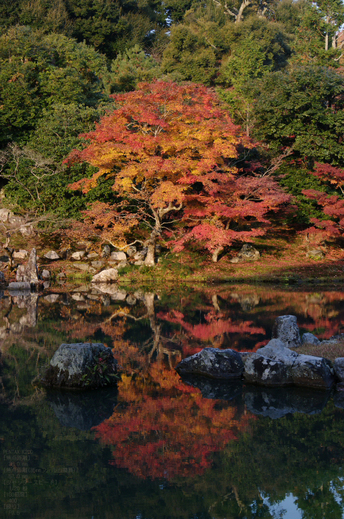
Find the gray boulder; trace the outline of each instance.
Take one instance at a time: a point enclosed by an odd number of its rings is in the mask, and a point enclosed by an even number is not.
[[[103,246],[101,256],[103,258],[108,258],[110,255],[111,251],[111,247],[107,244]]]
[[[28,261],[26,265],[19,265],[17,269],[16,276],[16,281],[18,282],[31,283],[35,284],[39,282],[38,274],[36,249],[34,247],[30,253]]]
[[[245,363],[244,378],[246,382],[267,386],[289,386],[293,385],[323,389],[327,389],[331,388],[334,382],[334,371],[330,361],[321,357],[303,355],[289,349],[278,339],[273,339],[265,347],[261,348],[255,353],[245,359]]]
[[[257,261],[260,257],[260,253],[255,247],[250,244],[244,244],[239,252],[236,257],[233,258],[229,261],[232,263],[239,263],[249,261]]]
[[[301,346],[301,340],[296,316],[290,315],[285,315],[277,317],[273,326],[272,335],[272,339],[279,339],[288,347],[297,347]]]
[[[96,260],[99,256],[99,254],[95,252],[91,252],[87,254],[87,259],[90,260]]]
[[[78,343],[76,344],[62,344],[54,354],[46,371],[40,379],[41,384],[45,387],[54,387],[77,388],[81,389],[94,388],[115,384],[117,380],[115,375],[117,370],[117,362],[113,355],[112,350],[99,343]]]
[[[182,360],[176,367],[177,372],[181,375],[189,374],[206,376],[211,378],[220,379],[226,379],[241,378],[243,372],[244,366],[243,362],[239,353],[230,349],[225,350],[221,350],[214,348],[204,348],[203,350],[189,357]]]
[[[43,269],[41,273],[41,275],[42,279],[46,280],[51,278],[51,274],[49,270],[45,269]]]
[[[311,345],[319,345],[321,342],[316,336],[311,333],[304,333],[302,337],[302,345],[308,344]]]
[[[71,255],[71,259],[74,260],[79,261],[83,259],[86,254],[87,253],[83,250],[81,251],[77,251],[72,254]]]
[[[337,379],[338,377],[339,382],[343,383],[344,381],[344,357],[339,357],[341,358],[336,358],[334,362],[334,369]]]
[[[113,268],[111,268],[102,271],[95,275],[93,277],[91,282],[94,283],[111,283],[117,281],[118,277],[118,273],[117,269]]]
[[[19,260],[23,260],[24,259],[28,256],[28,251],[26,250],[22,250],[22,249],[18,251],[14,251],[12,255],[13,259]]]
[[[127,259],[127,255],[122,251],[116,251],[112,252],[109,259],[112,261],[126,261]]]
[[[21,292],[24,291],[30,291],[31,289],[31,283],[27,282],[10,282],[8,286],[8,290],[10,291],[10,295],[13,296],[17,295],[18,292],[19,296]]]
[[[52,261],[60,259],[60,256],[54,251],[49,251],[44,255],[44,259],[45,258]]]

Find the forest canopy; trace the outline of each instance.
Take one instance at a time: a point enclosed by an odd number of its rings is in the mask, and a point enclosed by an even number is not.
[[[271,201],[278,191],[297,208],[280,218],[306,229],[333,225],[320,222],[334,222],[337,226],[341,220],[342,187],[328,175],[320,178],[316,171],[343,171],[343,35],[340,30],[344,20],[344,9],[341,1],[279,0],[232,0],[226,3],[219,0],[177,0],[159,1],[61,0],[57,2],[17,0],[10,4],[0,0],[0,169],[6,201],[20,211],[29,210],[41,214],[47,211],[78,219],[91,218],[106,235],[107,226],[99,226],[100,208],[108,208],[114,204],[130,204],[122,188],[113,189],[114,178],[123,168],[123,158],[113,157],[110,170],[105,175],[97,173],[103,160],[64,161],[73,149],[85,150],[94,130],[100,134],[106,120],[125,108],[121,103],[145,97],[145,90],[160,85],[173,85],[173,91],[183,88],[203,93],[205,104],[210,95],[221,100],[221,114],[227,113],[232,125],[227,135],[229,141],[236,135],[236,156],[230,157],[240,176],[244,175],[247,187],[254,177],[270,185]],[[204,240],[211,254],[229,244],[228,232],[248,232],[247,240],[256,233],[263,233],[268,212],[277,210],[274,203],[266,204],[266,195],[258,189],[253,200],[256,212],[248,211],[244,228],[237,215],[227,229],[221,203],[230,204],[232,195],[222,193],[222,202],[216,201],[215,191],[192,180],[191,157],[172,181],[156,161],[160,152],[150,152],[150,164],[144,160],[144,177],[150,168],[164,199],[169,197],[166,182],[172,182],[175,198],[171,201],[172,207],[180,207],[180,197],[193,196],[193,204],[203,205],[190,226],[191,212],[179,211],[183,224],[172,232],[176,249]],[[177,130],[168,136],[175,141],[175,148],[168,160],[184,161],[184,149],[179,154],[180,134]],[[215,221],[226,237],[216,243],[208,240]],[[95,173],[98,179],[93,189],[72,191],[68,186],[93,181]],[[200,132],[210,123],[202,109],[194,122]],[[206,174],[217,176],[220,162],[228,159],[225,151],[221,159],[216,159]],[[334,214],[325,209],[331,196],[338,197],[338,213]],[[126,167],[141,160],[134,149],[127,156]],[[242,202],[249,195],[236,185],[228,191],[237,193]],[[324,193],[323,204],[314,198],[314,191]],[[134,222],[139,210],[136,201],[131,217]],[[186,118],[188,112],[184,105],[181,114]],[[240,138],[235,126],[241,126]],[[197,153],[203,154],[203,143]],[[241,148],[247,150],[244,160]],[[208,224],[208,236],[203,235]],[[180,180],[189,175],[188,182]]]

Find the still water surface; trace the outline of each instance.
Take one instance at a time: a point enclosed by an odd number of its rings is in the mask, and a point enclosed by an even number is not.
[[[334,290],[283,290],[279,288],[223,285],[204,288],[171,288],[155,293],[151,288],[128,292],[113,286],[94,289],[84,286],[71,291],[38,296],[4,295],[0,300],[1,379],[0,424],[1,465],[0,517],[93,519],[233,519],[237,518],[338,519],[344,517],[344,393],[289,389],[273,390],[205,380],[181,380],[173,368],[181,359],[208,346],[241,350],[255,350],[270,338],[274,318],[285,313],[297,315],[301,333],[308,331],[323,339],[344,331],[344,294]],[[84,393],[37,390],[31,383],[62,342],[102,342],[112,348],[124,372],[117,388]]]

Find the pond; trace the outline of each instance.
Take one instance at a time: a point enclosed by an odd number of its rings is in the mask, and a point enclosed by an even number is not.
[[[297,316],[301,332],[312,332],[322,340],[344,331],[344,293],[334,290],[225,285],[194,288],[188,286],[170,287],[156,292],[151,288],[127,291],[112,285],[94,288],[81,286],[65,291],[60,286],[43,294],[1,294],[0,304],[1,376],[0,422],[1,468],[0,517],[91,519],[215,519],[256,518],[313,519],[344,518],[344,393],[290,388],[270,389],[198,379],[180,379],[174,368],[181,359],[208,346],[252,352],[269,341],[275,317],[290,313]],[[112,348],[124,372],[116,388],[83,393],[39,390],[32,382],[62,342],[102,342]]]

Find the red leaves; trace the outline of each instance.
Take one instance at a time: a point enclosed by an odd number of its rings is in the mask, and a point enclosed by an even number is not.
[[[81,189],[85,192],[94,187],[101,176],[114,177],[114,194],[127,200],[135,210],[137,220],[146,223],[150,215],[157,236],[161,235],[164,222],[174,226],[176,239],[174,244],[177,249],[183,248],[187,242],[195,241],[212,253],[236,240],[245,240],[264,233],[264,228],[269,222],[267,215],[270,211],[275,211],[290,200],[271,178],[257,175],[257,165],[246,171],[239,170],[236,165],[239,158],[239,150],[253,148],[254,144],[232,121],[227,111],[222,109],[214,92],[201,85],[189,84],[179,85],[171,82],[157,81],[151,84],[142,83],[135,92],[113,95],[117,109],[102,119],[95,130],[83,136],[89,143],[85,150],[72,152],[68,161],[86,161],[99,169],[91,179],[84,179],[69,186],[73,189]],[[125,230],[125,217],[122,213],[122,226]]]
[[[319,206],[323,208],[323,214],[332,219],[321,220],[314,218],[310,220],[315,226],[307,229],[304,233],[319,235],[322,239],[339,237],[344,235],[344,200],[341,196],[335,195],[330,195],[326,192],[322,192],[312,189],[302,191],[303,194],[309,198],[316,201]],[[342,194],[342,189],[344,185],[344,170],[327,164],[316,163],[316,169],[310,173],[317,177],[326,183],[331,185],[332,188],[338,188]]]
[[[151,375],[159,388],[160,396],[156,397],[157,386],[150,390],[146,380],[141,393],[137,391],[136,400],[131,401],[129,405],[124,406],[122,400],[126,401],[127,387],[123,393],[122,382],[119,383],[119,405],[114,410],[112,417],[95,428],[96,435],[104,444],[114,446],[111,463],[119,467],[127,468],[131,473],[143,478],[162,478],[170,480],[178,476],[188,477],[203,473],[212,463],[210,454],[222,449],[230,442],[235,440],[238,432],[247,427],[250,418],[246,415],[239,419],[235,417],[235,408],[228,406],[218,406],[215,400],[203,399],[199,390],[176,381],[180,377],[173,371],[167,370],[161,366],[153,365]]]

